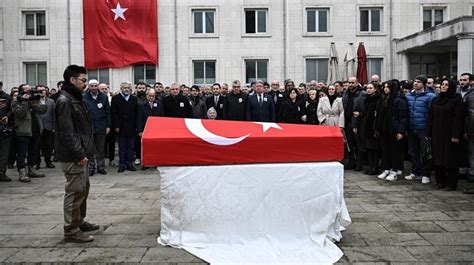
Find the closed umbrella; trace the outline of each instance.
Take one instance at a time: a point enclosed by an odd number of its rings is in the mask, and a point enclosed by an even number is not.
[[[351,77],[355,76],[356,72],[355,71],[355,59],[356,61],[355,53],[355,49],[353,43],[349,43],[349,48],[346,52],[344,60],[345,66],[344,76],[344,80],[348,80]]]
[[[368,83],[367,76],[367,57],[365,48],[362,42],[358,45],[357,56],[358,60],[357,77],[360,84],[364,85]]]
[[[332,42],[330,48],[329,62],[328,69],[328,76],[327,83],[328,85],[338,81],[338,55],[336,47],[334,42]]]

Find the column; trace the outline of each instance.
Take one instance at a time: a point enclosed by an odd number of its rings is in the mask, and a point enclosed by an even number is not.
[[[458,76],[463,73],[467,72],[469,73],[473,73],[473,65],[474,67],[473,58],[473,36],[460,36],[462,37],[458,37],[457,44],[457,74]]]
[[[409,80],[410,76],[409,75],[409,61],[408,54],[406,52],[402,52],[404,53],[401,53],[402,61],[402,73],[401,80]]]

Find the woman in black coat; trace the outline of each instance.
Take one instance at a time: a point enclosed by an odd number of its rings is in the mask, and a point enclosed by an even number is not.
[[[377,177],[389,181],[395,181],[402,174],[404,157],[405,152],[404,149],[405,146],[403,140],[407,134],[408,118],[408,109],[406,99],[399,91],[400,85],[397,79],[387,81],[383,85],[383,91],[379,106],[377,121],[377,128],[380,136],[381,148],[381,164],[384,171]]]
[[[305,124],[319,125],[319,121],[317,116],[318,98],[318,94],[316,89],[310,89],[308,92],[308,98],[305,104],[305,112],[303,116],[302,117],[303,122],[307,123]]]
[[[463,128],[463,124],[465,113],[465,107],[461,95],[456,92],[456,83],[452,80],[444,79],[441,84],[441,91],[438,96],[432,101],[428,119],[428,136],[432,143],[432,156],[435,173],[436,183],[436,188],[443,189],[450,191],[455,190],[457,187],[459,164],[462,160],[463,150],[459,142],[462,136]]]
[[[278,116],[278,120],[284,123],[295,123],[297,124],[302,123],[302,116],[304,112],[304,102],[302,103],[299,97],[298,90],[294,88],[289,91],[288,95],[288,99],[283,102],[279,111]]]
[[[364,173],[366,174],[373,175],[378,173],[378,167],[380,144],[379,137],[379,133],[376,126],[377,111],[380,97],[379,93],[373,84],[369,84],[366,86],[367,94],[364,104],[364,107],[362,111],[360,111],[361,115],[361,119],[360,130],[358,132],[363,139],[367,156],[368,163],[368,167]]]

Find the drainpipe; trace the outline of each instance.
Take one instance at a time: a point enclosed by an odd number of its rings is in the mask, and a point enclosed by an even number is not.
[[[283,81],[284,80],[288,79],[287,62],[288,62],[289,52],[289,37],[288,39],[289,31],[288,27],[289,25],[289,17],[287,13],[288,13],[288,0],[284,0],[283,3],[283,78],[284,76]]]
[[[174,44],[175,68],[175,78],[174,82],[178,82],[178,38],[177,40],[178,34],[178,25],[177,2],[179,1],[175,0],[174,3]]]
[[[390,30],[389,35],[390,47],[389,45],[390,51],[390,63],[388,64],[390,68],[390,78],[393,78],[394,74],[393,65],[393,58],[394,58],[393,54],[394,50],[393,33],[393,1],[391,0],[389,2],[389,6],[390,12],[389,10],[390,20]]]
[[[71,65],[71,17],[70,4],[70,0],[67,0],[67,40],[68,46],[67,51],[68,57],[67,55],[68,61],[68,65]]]

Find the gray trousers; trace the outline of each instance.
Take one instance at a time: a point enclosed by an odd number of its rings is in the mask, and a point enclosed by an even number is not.
[[[80,232],[79,226],[83,223],[86,215],[87,207],[87,199],[89,192],[90,185],[89,178],[89,172],[88,165],[81,166],[76,163],[78,162],[61,162],[61,167],[65,175],[66,180],[64,202],[64,235],[69,236],[74,235]]]
[[[105,168],[105,150],[104,150],[106,135],[105,133],[101,134],[94,134],[93,138],[94,138],[95,153],[94,158],[90,158],[90,170],[103,169]]]

